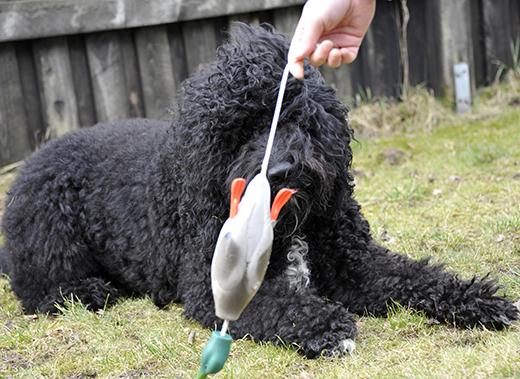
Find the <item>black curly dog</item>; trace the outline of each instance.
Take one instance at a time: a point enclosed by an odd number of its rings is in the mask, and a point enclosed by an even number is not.
[[[222,223],[228,217],[231,180],[239,176],[251,180],[261,165],[289,42],[275,31],[235,24],[228,43],[219,48],[216,61],[184,82],[175,105],[172,123],[139,119],[82,129],[51,142],[28,159],[9,192],[2,227],[11,283],[26,312],[53,312],[72,294],[91,309],[103,308],[125,295],[149,296],[160,307],[172,302],[184,302],[185,315],[210,328],[220,327],[222,321],[215,316],[210,280],[210,267],[214,248]],[[273,250],[264,283],[238,321],[231,323],[231,334],[239,338],[247,334],[258,340],[297,345],[307,357],[341,354],[357,336],[356,321],[351,313],[385,316],[394,302],[424,312],[429,318],[462,327],[504,328],[518,319],[518,310],[504,296],[498,296],[496,280],[477,278],[463,280],[426,260],[416,261],[394,253],[372,241],[368,224],[353,197],[352,152],[349,146],[354,134],[347,121],[347,107],[341,104],[333,88],[325,84],[317,69],[306,64],[304,80],[289,78],[268,175],[274,194],[284,187],[299,189],[282,211],[276,228]]]

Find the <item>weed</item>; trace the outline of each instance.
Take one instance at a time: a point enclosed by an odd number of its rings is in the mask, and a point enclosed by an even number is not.
[[[407,182],[403,183],[399,182],[392,182],[390,191],[384,191],[387,197],[387,201],[392,202],[399,202],[397,203],[405,202],[410,204],[414,201],[422,199],[424,192],[420,184],[417,184],[415,178],[410,178]]]
[[[499,67],[495,75],[495,82],[499,81],[503,73],[509,71],[516,72],[520,67],[520,32],[518,36],[515,40],[511,39],[510,42],[511,66],[502,61],[496,58],[491,61]]]
[[[370,87],[366,87],[366,89],[365,89],[359,85],[358,86],[358,92],[356,95],[356,104],[360,105],[363,104],[368,104],[372,102],[373,98],[372,93]]]

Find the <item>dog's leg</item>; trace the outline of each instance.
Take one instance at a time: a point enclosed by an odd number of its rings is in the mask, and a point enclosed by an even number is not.
[[[83,280],[58,286],[51,289],[47,295],[39,302],[38,309],[39,313],[57,313],[59,310],[57,306],[66,308],[68,304],[79,300],[88,310],[96,311],[113,305],[118,297],[118,292],[102,279],[98,278],[90,278]]]
[[[367,252],[349,256],[345,263],[345,269],[340,282],[336,279],[336,288],[330,287],[332,299],[342,302],[351,311],[357,313],[367,312],[376,315],[386,315],[393,302],[418,310],[439,321],[463,327],[481,326],[499,329],[512,324],[518,317],[518,310],[507,298],[495,294],[499,288],[495,281],[486,278],[461,279],[455,275],[445,271],[441,265],[428,264],[428,259],[417,261],[390,252],[385,248],[370,242]]]
[[[340,356],[355,348],[354,340],[357,334],[356,321],[341,305],[324,299],[316,295],[313,290],[308,288],[298,291],[290,288],[288,280],[284,276],[271,279],[266,279],[258,292],[245,309],[239,319],[230,323],[230,332],[234,338],[240,338],[248,336],[257,341],[268,341],[276,345],[291,346],[310,358],[316,358],[321,355],[330,356]],[[197,320],[204,326],[219,330],[223,321],[215,317],[212,296],[208,286],[197,286],[202,293],[192,291],[189,298],[184,298],[185,308],[185,314]]]
[[[53,266],[60,257],[54,249],[55,254],[45,258],[40,255],[26,253],[22,255],[14,248],[9,250],[12,254],[10,282],[13,290],[21,301],[26,313],[33,313],[37,311],[41,313],[57,312],[56,304],[65,306],[67,302],[80,300],[88,309],[95,310],[102,309],[106,306],[114,303],[118,296],[118,292],[101,278],[91,276],[88,262],[82,262],[77,255],[75,261],[77,265],[70,265],[70,261],[58,266]]]
[[[70,260],[58,267],[52,266],[60,256],[54,249],[55,254],[44,259],[38,259],[38,254],[26,254],[22,255],[15,249],[9,249],[16,259],[12,259],[10,280],[13,290],[21,301],[26,313],[33,313],[37,311],[41,313],[55,313],[59,311],[55,304],[66,306],[67,302],[80,300],[89,310],[97,310],[113,304],[119,295],[117,291],[101,278],[91,276],[88,262],[81,262],[78,255],[75,259],[76,265],[70,265]]]
[[[6,240],[5,250],[9,264],[11,285],[27,313],[42,312],[56,312],[55,303],[64,305],[64,297],[70,299],[71,293],[91,309],[98,309],[115,300],[117,293],[101,279],[102,275],[91,250],[86,241],[85,230],[85,214],[83,208],[84,201],[80,197],[80,189],[73,183],[77,180],[65,172],[57,173],[48,168],[42,170],[37,167],[28,173],[24,173],[13,188],[7,203],[3,224]]]

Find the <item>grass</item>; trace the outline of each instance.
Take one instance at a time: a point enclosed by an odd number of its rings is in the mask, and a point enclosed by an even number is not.
[[[377,240],[395,250],[414,258],[429,256],[464,276],[494,274],[504,287],[503,292],[514,299],[520,298],[520,108],[515,99],[520,94],[520,79],[511,75],[505,82],[483,90],[475,100],[476,107],[471,115],[455,117],[450,105],[436,100],[423,90],[417,89],[405,104],[379,100],[353,110],[351,118],[360,135],[360,144],[354,144],[357,187],[356,194]],[[71,302],[60,316],[24,315],[6,279],[0,280],[0,377],[11,378],[193,378],[198,370],[200,355],[212,332],[182,317],[182,305],[172,305],[166,310],[158,310],[149,299],[127,299],[102,312],[87,312],[80,303]],[[220,378],[520,378],[520,324],[502,332],[483,330],[461,330],[437,324],[425,316],[393,304],[388,318],[358,317],[360,333],[353,355],[340,359],[305,360],[296,351],[269,344],[259,344],[246,339],[233,341],[230,357],[222,372],[211,377]],[[0,198],[4,194],[13,174],[2,174],[0,178]],[[188,340],[191,332],[197,333],[193,343]]]

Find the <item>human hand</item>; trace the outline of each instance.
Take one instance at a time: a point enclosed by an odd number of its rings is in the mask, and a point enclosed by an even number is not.
[[[294,77],[301,79],[304,74],[303,62],[305,57],[309,56],[309,62],[316,67],[325,63],[330,67],[334,68],[338,67],[343,63],[351,63],[357,56],[361,43],[375,12],[375,0],[309,0],[305,5],[289,49],[288,60],[291,65],[290,71]]]

